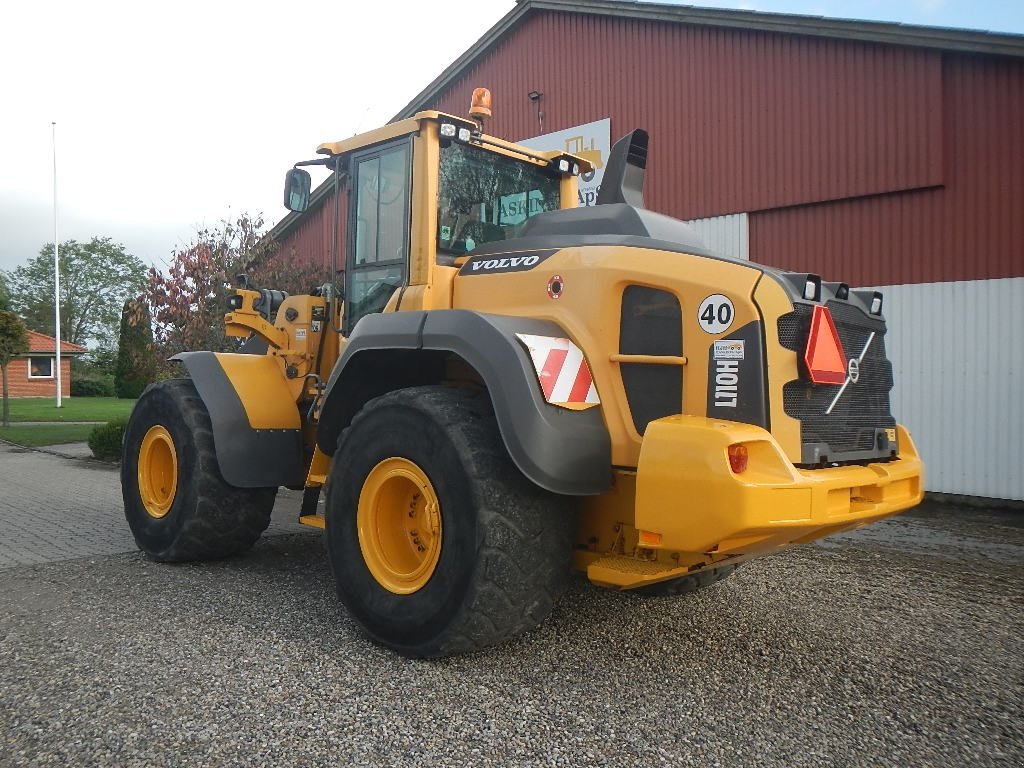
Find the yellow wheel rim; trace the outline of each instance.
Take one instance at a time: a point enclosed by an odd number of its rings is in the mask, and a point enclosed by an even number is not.
[[[435,571],[441,551],[441,515],[437,494],[425,473],[413,462],[407,459],[395,457],[386,459],[372,469],[364,482],[358,501],[357,522],[359,544],[365,562],[374,579],[384,588],[395,594],[410,594],[424,587]]]
[[[166,428],[159,425],[155,425],[149,429],[144,438],[139,452],[138,475],[138,483],[141,500],[145,510],[149,516],[158,519],[163,517],[169,512],[175,496],[177,480],[177,458],[173,440]]]

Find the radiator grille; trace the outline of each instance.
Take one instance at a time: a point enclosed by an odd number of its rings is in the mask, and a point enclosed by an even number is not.
[[[847,359],[859,357],[873,331],[875,335],[860,365],[858,382],[848,385],[830,414],[825,414],[840,388],[836,385],[813,385],[803,361],[814,305],[800,304],[791,312],[778,318],[779,339],[782,346],[795,352],[799,358],[800,378],[785,384],[783,390],[783,402],[785,413],[801,422],[802,442],[828,445],[827,453],[840,461],[842,453],[875,451],[888,456],[888,451],[879,451],[876,442],[876,429],[896,426],[890,411],[889,393],[893,385],[892,367],[886,356],[884,342],[885,322],[869,316],[859,308],[841,301],[831,300],[827,305],[839,334]]]

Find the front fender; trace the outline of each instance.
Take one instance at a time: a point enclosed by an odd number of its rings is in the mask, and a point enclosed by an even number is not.
[[[220,472],[226,481],[237,487],[275,487],[283,485],[302,485],[306,479],[300,415],[276,360],[263,355],[201,352],[186,352],[171,357],[185,366],[209,413]]]

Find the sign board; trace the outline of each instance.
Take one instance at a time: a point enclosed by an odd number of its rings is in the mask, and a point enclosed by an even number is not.
[[[594,170],[579,177],[579,203],[582,207],[595,205],[611,147],[610,134],[610,117],[567,129],[523,140],[518,143],[528,148],[543,151],[567,152],[583,158],[593,163]]]
[[[524,192],[500,197],[499,206],[495,211],[496,216],[494,223],[506,226],[523,224],[528,217],[544,210],[544,202],[542,193],[538,190],[532,190],[528,193]]]

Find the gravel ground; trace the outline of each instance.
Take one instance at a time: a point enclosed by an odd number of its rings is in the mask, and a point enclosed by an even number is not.
[[[250,555],[225,562],[180,566],[159,565],[135,553],[0,570],[0,766],[95,765],[515,765],[1010,765],[1024,764],[1024,682],[1022,676],[1024,516],[930,507],[868,529],[750,563],[726,581],[693,596],[650,598],[601,591],[577,579],[547,624],[518,642],[475,655],[439,661],[407,661],[367,641],[335,599],[318,534],[292,534],[263,539]]]

